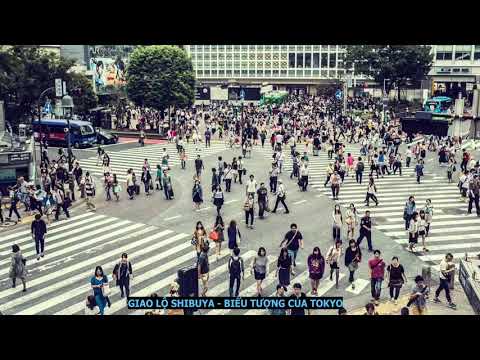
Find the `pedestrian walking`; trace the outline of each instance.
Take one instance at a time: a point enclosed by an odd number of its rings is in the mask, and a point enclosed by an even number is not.
[[[325,268],[325,260],[321,253],[319,247],[314,247],[312,254],[310,254],[307,260],[310,282],[311,282],[311,295],[318,295],[318,289],[319,283],[323,276]]]
[[[237,247],[239,247],[241,240],[241,234],[235,220],[231,220],[231,221],[227,230],[228,240],[228,247],[231,251],[233,254],[233,249]]]
[[[296,261],[298,250],[304,248],[303,236],[299,230],[298,232],[298,226],[293,222],[290,226],[290,230],[285,234],[284,238],[280,244],[280,247],[286,248],[291,259],[293,264],[294,269],[297,265]],[[292,275],[295,275],[293,268],[292,269]]]
[[[87,171],[85,179],[85,183],[86,203],[87,211],[89,210],[96,211],[96,207],[94,203],[93,204],[93,199],[95,196],[95,184],[93,179],[89,174]]]
[[[120,194],[122,190],[122,189],[121,185],[120,185],[116,174],[113,174],[113,178],[112,182],[113,188],[113,193],[116,199],[116,201],[119,201],[120,197],[119,193]]]
[[[242,182],[242,176],[246,175],[246,170],[243,163],[242,156],[239,156],[238,161],[238,165],[237,163],[238,168],[238,172],[239,182],[240,184],[244,184]]]
[[[365,305],[365,310],[367,311],[363,314],[366,315],[379,315],[379,313],[375,310],[375,306],[374,304],[370,302]]]
[[[334,171],[330,178],[332,195],[332,199],[334,200],[338,200],[339,191],[340,189],[341,179],[338,173],[338,171]]]
[[[23,256],[18,245],[13,243],[12,248],[12,252],[9,272],[9,276],[12,281],[12,288],[16,288],[16,279],[19,278],[21,279],[23,286],[23,292],[27,292],[26,283],[27,271],[26,264],[26,260]]]
[[[451,281],[453,272],[455,271],[455,265],[453,262],[453,256],[451,253],[447,253],[440,263],[440,267],[439,278],[440,282],[439,286],[435,292],[434,302],[440,303],[439,295],[443,289],[445,291],[445,295],[449,305],[452,309],[456,309],[456,304],[453,303],[451,298],[449,285]]]
[[[68,211],[68,199],[66,202],[66,197],[62,188],[58,185],[57,185],[54,190],[53,195],[56,206],[55,220],[58,221],[59,219],[61,209],[63,210],[67,218],[70,218],[70,215]]]
[[[209,248],[208,244],[203,243],[202,250],[198,257],[197,263],[197,267],[198,277],[202,284],[202,288],[201,297],[205,297],[208,290],[209,272],[209,261],[208,254]]]
[[[217,186],[214,190],[213,197],[213,203],[215,207],[216,205],[217,215],[220,215],[221,209],[222,205],[223,207],[224,199],[224,195],[222,190],[220,186],[218,184]]]
[[[247,197],[252,196],[253,199],[257,190],[258,185],[256,179],[255,181],[254,176],[252,173],[249,177],[249,179],[246,184],[246,195]]]
[[[209,236],[210,240],[212,240],[216,245],[216,256],[217,262],[221,254],[221,247],[222,243],[224,240],[224,232],[225,226],[222,218],[219,214],[216,217],[215,223],[212,228],[212,230]]]
[[[414,196],[410,196],[407,201],[404,208],[403,218],[405,221],[405,230],[407,231],[409,228],[411,219],[413,215],[416,211],[416,205]]]
[[[252,194],[248,193],[247,197],[244,203],[245,218],[245,222],[246,226],[251,228],[252,229],[253,229],[254,215],[254,199]],[[250,227],[248,223],[248,222],[250,218]]]
[[[291,299],[304,299],[308,296],[303,292],[302,291],[302,287],[300,283],[295,283],[293,286],[293,292],[290,296]],[[297,316],[301,316],[305,315],[305,309],[301,307],[297,307],[299,308],[292,308],[288,310],[287,309],[287,314],[290,315]],[[310,315],[312,310],[308,309],[306,311],[308,315]]]
[[[127,253],[123,253],[120,262],[116,264],[113,270],[113,278],[116,282],[116,286],[120,287],[121,294],[121,298],[127,297],[128,298],[130,294],[130,281],[133,276],[133,271],[132,266],[128,258]]]
[[[17,188],[12,187],[8,187],[9,193],[9,201],[10,199],[9,210],[8,221],[11,221],[12,213],[13,211],[17,217],[17,223],[21,222],[21,217],[18,211],[17,206],[17,205],[20,200],[20,190]]]
[[[468,196],[469,194],[468,214],[472,213],[473,202],[475,205],[477,216],[479,216],[480,218],[480,209],[479,205],[480,197],[480,180],[477,174],[476,173],[470,181],[469,180]]]
[[[273,211],[272,209],[272,213],[276,213],[277,208],[279,203],[281,202],[285,210],[285,214],[287,214],[290,212],[285,202],[286,196],[286,190],[285,185],[284,185],[282,180],[279,180],[278,183],[279,185],[276,194],[277,196],[275,205]]]
[[[424,210],[426,217],[426,224],[427,222],[426,229],[426,235],[424,236],[428,237],[429,236],[430,226],[433,219],[433,207],[431,199],[426,199],[426,203],[424,209]]]
[[[366,206],[369,206],[370,199],[372,199],[375,203],[377,207],[378,205],[378,200],[376,196],[377,188],[375,183],[374,182],[374,178],[370,176],[369,181],[366,197],[365,203],[366,201]]]
[[[235,298],[239,297],[239,291],[241,283],[241,279],[244,279],[244,264],[243,259],[239,255],[241,250],[237,247],[233,249],[233,255],[230,257],[227,265],[230,279],[229,284],[229,296],[232,297],[235,292]]]
[[[308,163],[304,163],[301,168],[300,171],[300,183],[301,191],[305,192],[306,191],[307,191],[308,182],[309,172]]]
[[[233,170],[231,164],[228,164],[226,169],[225,172],[224,177],[226,192],[231,192],[231,185],[233,177]]]
[[[195,207],[198,211],[199,210],[201,205],[203,202],[203,191],[199,180],[195,180],[194,185],[192,191],[192,198],[194,205],[194,209]]]
[[[411,218],[409,227],[408,231],[409,235],[409,241],[408,250],[412,252],[415,250],[415,247],[418,242],[419,230],[418,212],[414,212]]]
[[[423,175],[424,177],[424,173],[423,171],[424,169],[423,160],[419,159],[415,167],[415,171],[417,180],[417,183],[420,184],[420,180]]]
[[[341,231],[343,224],[343,217],[340,206],[339,204],[335,204],[334,210],[332,214],[333,223],[332,228],[333,237],[333,241],[339,241],[341,238]]]
[[[47,226],[45,222],[41,217],[41,214],[35,214],[35,220],[31,223],[31,229],[32,237],[35,242],[35,245],[37,257],[37,261],[44,257],[45,236],[47,232]]]
[[[257,191],[257,199],[259,210],[258,209],[258,214],[260,219],[263,219],[265,211],[269,211],[268,201],[268,191],[263,182],[259,184],[261,185]]]
[[[150,194],[150,189],[152,188],[153,191],[152,177],[148,168],[147,167],[143,167],[142,175],[141,176],[141,180],[144,185],[145,192],[146,196],[149,196]]]
[[[390,301],[397,305],[398,303],[398,299],[400,292],[402,286],[407,282],[407,278],[405,274],[404,267],[400,264],[397,256],[393,256],[390,265],[388,265],[386,269],[387,271],[386,281],[388,285],[390,294]]]
[[[96,266],[94,274],[90,281],[93,291],[95,298],[96,303],[99,308],[99,315],[104,315],[104,311],[107,304],[109,292],[110,290],[108,284],[108,279],[106,275],[105,275],[101,266]]]
[[[426,298],[429,292],[429,288],[426,285],[422,276],[419,275],[414,278],[415,283],[410,294],[409,302],[408,302],[406,307],[413,305],[412,311],[412,315],[426,315],[427,313]]]
[[[172,183],[172,179],[167,169],[164,169],[162,179],[165,198],[167,200],[172,200],[174,197],[173,187]]]
[[[191,244],[193,245],[196,252],[197,257],[197,259],[202,251],[203,245],[208,244],[208,240],[206,239],[207,235],[206,231],[201,221],[198,221],[192,237]]]
[[[364,162],[363,162],[361,157],[358,157],[358,160],[355,166],[355,170],[356,182],[360,184],[362,183],[362,179],[364,170]]]
[[[340,257],[342,254],[342,242],[339,240],[337,240],[334,245],[331,246],[327,252],[326,258],[326,262],[330,265],[330,281],[333,281],[333,274],[335,271],[335,281],[336,287],[338,290],[339,272],[339,268],[338,264]]]
[[[256,292],[259,297],[263,295],[262,283],[266,276],[269,271],[269,262],[268,258],[266,254],[266,249],[263,247],[259,247],[257,254],[252,261],[251,270],[254,276],[256,283]]]
[[[134,176],[132,169],[129,169],[127,172],[126,181],[127,191],[130,200],[133,200],[136,192],[135,186],[136,187]]]
[[[278,178],[279,171],[277,165],[276,167],[276,163],[272,163],[272,169],[271,169],[269,174],[270,186],[270,192],[272,193],[276,193],[277,190]]]
[[[282,248],[279,256],[277,260],[277,265],[276,276],[279,280],[279,284],[288,287],[290,284],[290,276],[292,269],[292,260],[288,253],[287,248]]]
[[[276,298],[285,298],[285,292],[287,292],[287,287],[283,285],[279,284],[278,284],[276,288],[276,292],[274,296]],[[277,308],[272,308],[270,311],[270,315],[286,315],[286,311],[285,309]]]
[[[418,236],[422,239],[422,243],[423,251],[427,252],[429,251],[426,247],[425,238],[426,240],[427,232],[427,226],[428,224],[425,212],[422,208],[419,213],[418,222]]]
[[[371,290],[372,300],[370,300],[376,304],[374,305],[379,305],[379,301],[381,294],[381,288],[384,277],[385,267],[386,267],[385,263],[381,257],[381,250],[374,250],[374,257],[368,261],[368,265],[370,270],[371,286]]]
[[[351,284],[352,290],[355,289],[354,276],[355,271],[358,269],[358,266],[361,261],[362,256],[360,248],[359,248],[356,243],[353,239],[349,241],[349,245],[345,252],[345,265],[349,271],[349,283]]]

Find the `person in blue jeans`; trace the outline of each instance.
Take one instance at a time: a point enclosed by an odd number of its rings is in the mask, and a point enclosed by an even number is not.
[[[409,228],[411,219],[412,219],[413,215],[416,211],[416,205],[414,196],[410,196],[407,201],[404,208],[404,212],[405,228],[406,232]]]
[[[104,284],[108,284],[108,279],[106,275],[105,275],[101,266],[96,266],[94,275],[91,279],[91,285],[94,293],[95,299],[100,311],[99,315],[104,315],[104,310],[109,299],[103,295],[103,291]]]
[[[381,286],[384,278],[386,265],[382,258],[381,259],[381,254],[380,250],[374,250],[374,257],[368,261],[368,265],[370,269],[371,285],[371,289],[372,301],[378,306],[381,293]]]

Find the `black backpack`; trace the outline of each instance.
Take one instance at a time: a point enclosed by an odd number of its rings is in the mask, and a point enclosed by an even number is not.
[[[231,256],[230,271],[231,274],[239,276],[241,273],[241,259],[240,257],[236,259],[235,260],[233,256]]]

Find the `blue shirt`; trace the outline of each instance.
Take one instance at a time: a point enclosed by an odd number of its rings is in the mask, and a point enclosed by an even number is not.
[[[108,283],[108,279],[107,276],[104,275],[103,279],[102,280],[98,280],[94,275],[91,279],[91,285],[100,285],[104,283]],[[102,289],[100,288],[93,288],[94,294],[96,296],[98,295],[103,297]]]

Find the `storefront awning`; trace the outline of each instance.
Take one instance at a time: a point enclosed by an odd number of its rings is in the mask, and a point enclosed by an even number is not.
[[[432,79],[435,82],[451,82],[470,83],[474,83],[477,81],[476,80],[475,76],[456,75],[452,75],[440,76],[436,75],[438,76],[433,76]]]

